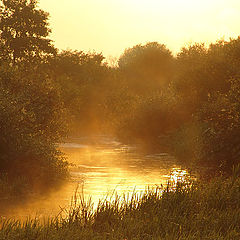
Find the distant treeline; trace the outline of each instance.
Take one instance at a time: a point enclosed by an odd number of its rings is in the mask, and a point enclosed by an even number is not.
[[[168,151],[180,159],[196,164],[209,164],[225,170],[238,163],[240,158],[240,80],[240,38],[227,41],[219,41],[207,47],[203,44],[194,44],[184,48],[175,56],[162,44],[151,42],[144,45],[140,44],[128,49],[123,53],[114,67],[108,64],[101,53],[87,53],[80,51],[60,51],[54,47],[48,36],[50,32],[47,13],[37,8],[37,0],[0,0],[0,123],[0,174],[0,193],[22,191],[19,185],[32,189],[41,189],[56,183],[67,176],[67,164],[56,146],[68,135],[77,136],[89,134],[114,134],[124,142],[138,143],[150,150]],[[11,186],[6,190],[6,182]]]
[[[156,43],[151,43],[136,46],[127,50],[119,59],[118,76],[119,81],[125,83],[125,96],[121,99],[131,99],[132,103],[127,106],[121,114],[121,120],[117,123],[116,132],[121,138],[140,142],[144,145],[158,150],[167,150],[178,158],[189,163],[212,165],[225,171],[240,162],[240,61],[240,38],[227,41],[219,41],[207,47],[203,44],[195,44],[184,48],[175,56],[163,45]]]
[[[155,42],[135,46],[126,50],[119,59],[116,67],[111,67],[105,63],[102,54],[92,54],[74,51],[63,51],[52,58],[53,63],[49,69],[54,75],[54,83],[59,86],[61,96],[68,114],[74,134],[93,134],[97,132],[109,134],[114,134],[124,142],[137,143],[149,150],[160,151],[167,151],[174,155],[180,160],[196,165],[210,165],[224,171],[228,170],[240,160],[240,45],[240,38],[227,41],[219,41],[207,47],[203,44],[195,44],[183,48],[175,57],[166,46]]]

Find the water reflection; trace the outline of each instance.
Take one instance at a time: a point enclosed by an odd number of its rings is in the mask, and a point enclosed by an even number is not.
[[[166,185],[168,180],[184,180],[187,175],[188,177],[188,171],[177,165],[174,158],[165,153],[162,153],[150,155],[142,155],[136,152],[136,148],[123,145],[115,141],[114,141],[113,145],[110,139],[108,142],[105,138],[104,144],[95,143],[94,145],[86,145],[85,147],[77,148],[73,148],[71,144],[66,144],[62,146],[65,153],[74,166],[71,170],[72,181],[83,185],[85,196],[92,196],[92,200],[96,203],[100,199],[112,194],[115,190],[120,196],[124,193],[131,193],[134,191],[144,191],[149,186]]]
[[[189,177],[189,174],[187,170],[184,170],[180,168],[172,168],[171,170],[170,177],[169,181],[176,183],[180,181],[184,181],[188,179],[187,178]]]
[[[24,206],[24,211],[21,209],[13,209],[10,214],[14,216],[25,215],[54,216],[60,211],[60,206],[63,208],[68,208],[72,198],[78,186],[79,189],[83,188],[84,194],[86,199],[91,196],[93,203],[97,204],[100,199],[104,199],[116,192],[120,195],[124,194],[130,194],[134,191],[143,191],[149,186],[166,185],[169,178],[175,181],[183,179],[188,175],[188,171],[180,167],[176,162],[174,158],[165,153],[150,155],[144,155],[137,153],[136,148],[124,145],[110,138],[102,138],[88,139],[84,138],[80,139],[72,139],[71,142],[60,145],[71,165],[71,179],[60,190],[42,198],[31,202]]]

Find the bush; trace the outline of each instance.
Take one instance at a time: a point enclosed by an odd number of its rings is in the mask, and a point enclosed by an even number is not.
[[[198,114],[199,121],[205,122],[208,128],[204,136],[204,140],[202,160],[207,159],[212,162],[216,163],[222,169],[228,169],[235,165],[239,163],[240,159],[240,101],[239,103],[240,95],[240,79],[234,79],[230,81],[231,87],[229,91],[225,94],[218,93],[210,98],[208,103],[205,104]]]
[[[12,67],[0,66],[0,129],[1,133],[0,140],[0,173],[7,175],[9,183],[15,182],[16,178],[23,177],[26,184],[37,190],[41,190],[56,183],[67,175],[67,165],[61,154],[57,149],[57,144],[62,141],[66,130],[65,126],[64,111],[57,91],[53,86],[50,80],[43,74],[23,71],[18,67]]]

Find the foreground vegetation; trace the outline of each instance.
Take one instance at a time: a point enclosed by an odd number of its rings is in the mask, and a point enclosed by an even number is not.
[[[240,228],[239,224],[240,220],[240,187],[239,168],[236,168],[231,178],[227,178],[220,177],[209,182],[179,182],[176,184],[169,184],[164,190],[160,188],[153,189],[149,189],[144,193],[140,195],[136,193],[131,197],[117,197],[111,201],[106,200],[99,203],[94,211],[90,202],[84,202],[81,196],[74,202],[66,217],[58,217],[44,222],[34,219],[23,222],[11,220],[1,220],[0,235],[0,239],[12,240],[16,239],[20,240],[41,239],[47,240],[60,239],[70,240],[75,239],[142,239],[179,239],[183,240],[204,239],[220,240],[227,239],[236,240],[240,238]]]

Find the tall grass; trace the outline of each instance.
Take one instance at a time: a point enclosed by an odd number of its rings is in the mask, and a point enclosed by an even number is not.
[[[30,219],[24,222],[7,220],[1,220],[0,237],[1,240],[22,240],[29,239],[46,240],[94,239],[121,239],[119,240],[132,239],[182,239],[180,240],[205,239],[219,240],[224,239],[240,239],[240,188],[239,167],[234,169],[232,177],[228,178],[221,177],[213,179],[209,182],[179,182],[173,185],[169,183],[165,189],[160,188],[148,189],[142,194],[136,193],[132,195],[118,196],[109,200],[100,201],[95,210],[90,198],[87,202],[81,195],[76,194],[73,200],[71,208],[67,211],[53,219],[49,219],[44,222],[34,219]]]

